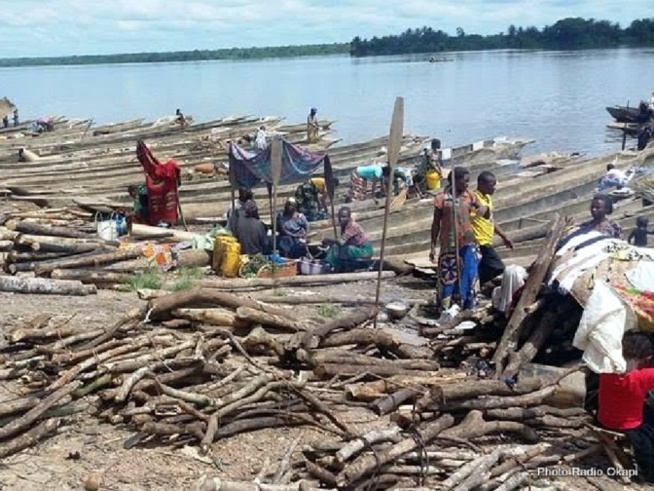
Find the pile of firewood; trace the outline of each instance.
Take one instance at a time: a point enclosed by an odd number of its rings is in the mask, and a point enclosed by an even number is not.
[[[323,445],[304,449],[302,460],[291,462],[285,481],[307,479],[327,486],[357,489],[384,489],[398,485],[470,489],[517,489],[530,479],[529,468],[571,461],[601,451],[593,441],[583,442],[576,433],[566,444],[566,431],[582,432],[587,419],[580,408],[560,409],[545,404],[557,390],[560,376],[551,379],[481,380],[461,371],[441,369],[434,360],[443,346],[413,346],[386,332],[368,327],[378,312],[372,307],[362,307],[323,324],[298,317],[297,312],[215,289],[202,288],[159,296],[107,328],[97,329],[55,324],[42,315],[8,332],[0,352],[0,379],[18,384],[21,397],[0,403],[0,459],[55,433],[71,414],[85,411],[104,421],[134,429],[134,435],[124,443],[127,448],[154,439],[175,446],[196,444],[207,453],[215,441],[240,433],[266,428],[310,425],[333,437]],[[363,434],[341,417],[345,409],[354,407],[378,414],[386,429]],[[530,445],[507,449],[495,445],[509,437]],[[494,444],[490,452],[472,441]]]
[[[0,235],[0,263],[6,274],[0,277],[0,291],[23,293],[41,293],[71,295],[86,295],[95,293],[97,288],[120,288],[136,271],[148,269],[152,265],[143,256],[138,235],[120,239],[131,243],[132,247],[120,247],[120,242],[104,240],[98,236],[92,214],[76,208],[67,208],[56,210],[42,210],[10,214],[1,218]],[[192,238],[194,234],[186,232],[164,230],[153,227],[138,226],[147,240],[180,242],[178,235],[182,234],[184,239]],[[178,254],[179,266],[202,267],[210,265],[211,254],[203,250],[185,250]]]

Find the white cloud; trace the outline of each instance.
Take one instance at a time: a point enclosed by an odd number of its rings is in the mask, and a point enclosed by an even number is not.
[[[452,33],[460,26],[467,32],[485,34],[504,31],[509,24],[542,26],[568,16],[594,17],[628,24],[632,19],[652,16],[651,0],[456,0],[274,0],[49,0],[0,0],[0,57],[99,54],[129,52],[210,49],[225,47],[345,42],[357,35],[365,37],[398,33],[408,28],[426,25]]]

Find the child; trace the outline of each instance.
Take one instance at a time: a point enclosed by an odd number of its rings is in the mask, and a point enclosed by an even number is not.
[[[636,229],[632,230],[628,238],[628,242],[633,244],[638,247],[647,247],[648,240],[646,235],[654,233],[648,230],[648,218],[644,216],[638,216],[636,219]]]
[[[136,223],[149,224],[149,212],[148,207],[149,205],[147,191],[145,185],[137,185],[133,184],[128,186],[128,193],[133,200],[133,213],[130,217],[131,223]]]
[[[622,346],[623,354],[627,362],[627,372],[623,374],[601,374],[599,382],[599,405],[598,420],[605,428],[625,433],[634,448],[636,462],[639,468],[639,476],[649,482],[654,482],[654,410],[644,403],[649,391],[654,389],[654,368],[641,368],[651,362],[654,355],[654,345],[648,335],[638,332],[630,332],[623,335]]]

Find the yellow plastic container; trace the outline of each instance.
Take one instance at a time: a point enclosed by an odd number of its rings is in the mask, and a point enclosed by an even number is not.
[[[212,263],[212,267],[214,271],[219,275],[222,271],[222,267],[224,259],[224,253],[226,245],[232,243],[238,243],[235,237],[225,235],[215,237],[214,249]]]
[[[237,242],[225,243],[222,259],[222,276],[228,278],[234,278],[238,276],[241,263],[241,245]]]
[[[441,176],[436,170],[432,170],[427,172],[425,176],[426,182],[426,186],[428,190],[435,190],[440,189],[441,185]]]

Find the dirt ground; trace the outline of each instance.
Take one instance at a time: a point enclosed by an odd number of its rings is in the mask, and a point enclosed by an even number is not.
[[[102,474],[101,491],[188,491],[203,474],[231,480],[252,480],[268,461],[275,470],[293,442],[300,438],[296,451],[297,456],[303,445],[333,437],[313,428],[304,427],[262,430],[221,440],[213,446],[211,458],[202,462],[194,448],[176,449],[169,446],[152,446],[123,449],[123,442],[134,434],[129,429],[102,423],[91,414],[81,413],[67,419],[56,435],[31,448],[0,462],[0,491],[63,491],[83,489],[82,482],[92,473]],[[22,319],[41,313],[53,315],[90,328],[109,325],[118,316],[141,303],[136,294],[100,290],[97,295],[84,297],[65,297],[36,295],[0,294],[0,336]],[[405,298],[428,299],[432,293],[426,282],[401,280],[387,283],[382,296],[387,299]],[[363,430],[388,425],[388,418],[379,418],[365,409],[353,409],[339,415],[346,421]],[[355,295],[374,296],[374,282],[325,287],[311,290],[325,295],[351,293]],[[567,484],[566,489],[592,490],[596,488],[583,478],[557,478],[555,482]],[[0,384],[0,401],[16,398],[17,387],[10,383]],[[416,342],[417,337],[410,328],[395,325],[387,327]],[[321,316],[317,307],[302,307],[298,315]],[[623,489],[616,481],[602,477],[607,489]],[[606,460],[599,458],[597,465],[606,468]],[[338,307],[333,307],[330,316],[339,314]],[[629,489],[648,489],[633,484]],[[306,289],[293,294],[307,294]]]

